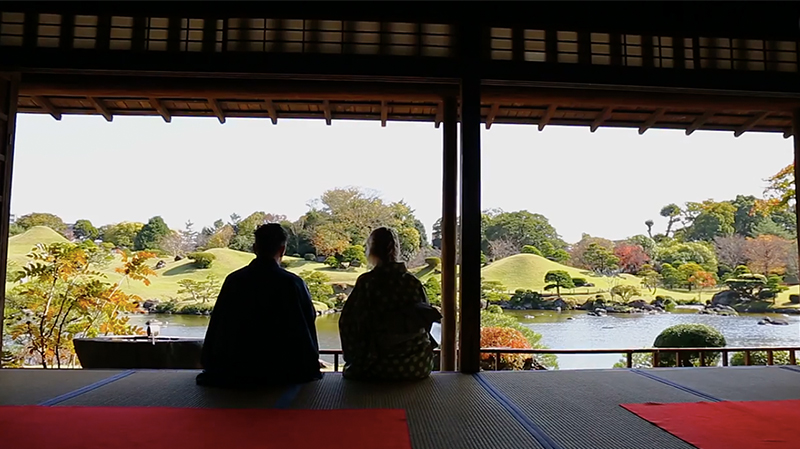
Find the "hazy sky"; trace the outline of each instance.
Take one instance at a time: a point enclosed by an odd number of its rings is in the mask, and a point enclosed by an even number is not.
[[[229,119],[223,126],[214,118],[175,118],[167,124],[159,117],[115,117],[111,124],[99,116],[66,116],[59,122],[46,115],[18,115],[15,154],[11,212],[18,216],[32,212],[53,212],[69,222],[88,217],[96,226],[121,221],[143,221],[160,214],[172,228],[182,228],[185,220],[193,220],[196,230],[234,212],[245,216],[258,209],[295,219],[308,209],[307,204],[328,188],[358,186],[376,190],[388,201],[406,200],[429,230],[441,213],[441,130],[428,123],[390,123],[383,129],[378,122],[335,122],[329,127],[322,121],[281,120],[277,126],[264,119]],[[791,141],[778,134],[746,134],[737,139],[729,132],[697,132],[688,138],[682,131],[651,130],[640,136],[636,129],[601,129],[591,134],[587,128],[548,126],[542,133],[534,126],[496,124],[482,133],[482,208],[524,209],[545,215],[568,242],[577,241],[583,232],[616,240],[645,231],[644,220],[653,218],[660,233],[667,223],[657,214],[663,204],[728,199],[738,194],[762,195],[765,179],[792,161]]]

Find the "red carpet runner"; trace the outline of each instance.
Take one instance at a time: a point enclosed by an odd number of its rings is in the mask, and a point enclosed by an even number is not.
[[[349,410],[200,409],[123,407],[0,407],[0,447],[34,449],[174,449],[181,448],[204,449],[268,449],[320,448],[333,449],[411,449],[405,412],[401,410],[371,409]]]
[[[667,404],[648,403],[642,404],[621,404],[628,410],[700,449],[800,449],[800,400],[782,400],[784,401],[720,402],[677,403]]]

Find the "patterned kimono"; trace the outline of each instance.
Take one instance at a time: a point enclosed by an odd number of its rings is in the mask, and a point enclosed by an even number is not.
[[[355,287],[345,303],[339,321],[339,329],[345,363],[343,374],[346,378],[364,380],[409,380],[427,378],[433,367],[433,343],[427,329],[420,326],[418,321],[409,318],[409,311],[418,303],[428,303],[422,283],[413,275],[408,272],[404,263],[393,263],[379,266],[359,277]]]

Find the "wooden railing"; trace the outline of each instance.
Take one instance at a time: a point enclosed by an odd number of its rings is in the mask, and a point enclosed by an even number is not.
[[[627,368],[633,368],[633,354],[651,354],[652,367],[659,367],[663,355],[675,355],[677,359],[677,366],[692,366],[688,359],[692,353],[697,353],[700,367],[710,366],[708,353],[721,353],[721,366],[729,366],[731,353],[744,352],[744,365],[752,365],[752,352],[767,352],[767,365],[774,365],[776,352],[789,352],[789,365],[797,365],[796,351],[800,351],[800,346],[788,346],[786,347],[740,347],[706,348],[651,348],[629,349],[522,349],[500,348],[481,348],[481,354],[494,354],[494,370],[499,370],[500,356],[505,354],[558,355],[586,355],[619,354],[625,357]],[[320,350],[320,355],[334,355],[333,371],[340,371],[340,357],[343,351],[336,349]]]

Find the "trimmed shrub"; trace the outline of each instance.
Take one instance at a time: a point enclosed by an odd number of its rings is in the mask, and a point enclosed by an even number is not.
[[[334,256],[330,256],[325,259],[324,264],[332,268],[338,268],[340,264],[338,260]]]
[[[353,245],[348,247],[343,251],[342,256],[342,262],[351,262],[355,261],[362,265],[366,265],[367,261],[365,254],[365,248],[360,245]]]
[[[195,267],[203,269],[212,267],[213,262],[216,258],[214,254],[206,252],[194,252],[188,254],[187,257],[192,260]]]
[[[290,257],[297,258],[302,258],[301,254],[295,253],[290,256]]]
[[[442,260],[438,257],[427,257],[426,259],[425,257],[425,262],[430,268],[434,269],[440,266]]]
[[[303,256],[304,260],[313,262],[316,261],[316,255],[312,253],[307,253]]]
[[[767,365],[768,358],[766,351],[750,351],[750,365]],[[776,365],[790,365],[789,354],[787,351],[775,351],[773,354],[773,363]],[[730,362],[731,366],[745,366],[745,352],[737,352],[732,355]]]
[[[154,309],[154,313],[163,314],[172,314],[178,312],[179,308],[178,305],[178,301],[173,299],[166,302],[160,303],[156,305]]]
[[[790,293],[789,298],[790,303],[796,304],[800,304],[800,295],[796,294],[791,294]]]
[[[519,331],[511,328],[501,327],[485,327],[481,329],[481,348],[504,348],[527,349],[532,347],[523,334]],[[499,357],[499,363],[496,364],[496,355],[485,353],[481,355],[481,368],[485,370],[494,370],[496,366],[501,370],[522,370],[525,366],[526,359],[530,359],[532,355],[526,354],[501,354]]]
[[[539,249],[532,245],[524,245],[521,250],[521,253],[526,254],[532,254],[540,256],[543,256],[543,254]]]
[[[575,287],[582,287],[587,286],[588,283],[586,279],[584,278],[572,278],[572,281]]]
[[[179,312],[181,314],[209,315],[213,312],[213,305],[209,304],[189,304],[191,305],[186,305],[181,308]]]
[[[491,305],[485,310],[489,313],[503,314],[503,309],[498,305]]]
[[[714,328],[704,324],[681,324],[669,327],[660,333],[654,342],[654,347],[661,348],[680,348],[684,347],[693,348],[709,347],[713,348],[726,346],[726,341],[724,335]],[[699,366],[699,352],[682,353],[678,366]],[[676,354],[661,353],[660,357],[659,366],[676,366]],[[711,365],[716,364],[720,356],[719,352],[705,353],[706,364]]]

